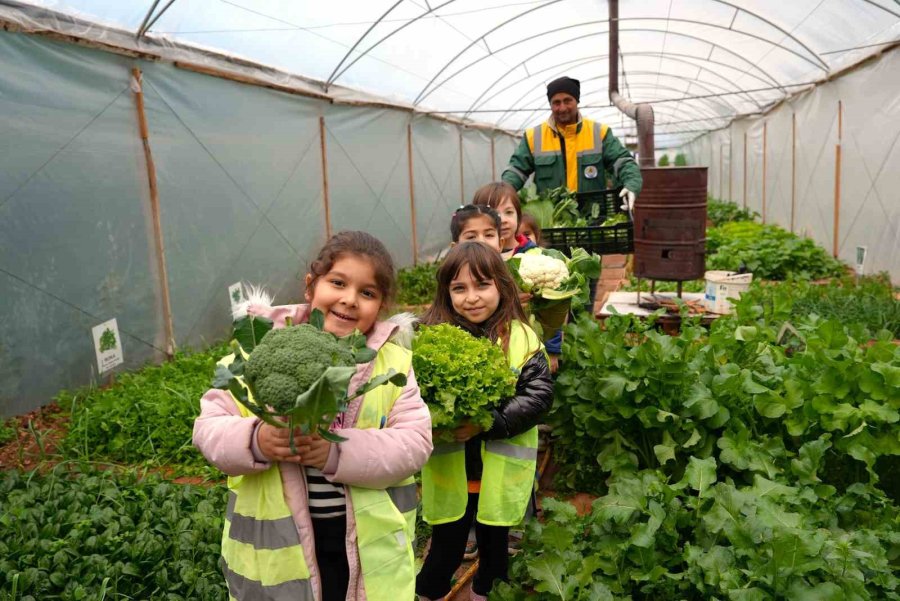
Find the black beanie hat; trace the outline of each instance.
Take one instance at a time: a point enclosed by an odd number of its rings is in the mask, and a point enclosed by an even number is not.
[[[548,101],[551,100],[554,95],[561,92],[569,94],[574,97],[576,101],[580,101],[580,81],[566,76],[564,76],[550,82],[547,86],[547,93]]]

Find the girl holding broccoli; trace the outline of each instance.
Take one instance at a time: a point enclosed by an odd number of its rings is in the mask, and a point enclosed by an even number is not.
[[[406,386],[384,385],[354,399],[332,424],[331,431],[346,440],[338,444],[296,431],[292,451],[288,428],[275,427],[254,416],[227,391],[212,388],[201,398],[201,414],[194,423],[193,442],[209,461],[228,475],[229,498],[222,543],[222,563],[231,599],[390,600],[413,597],[415,573],[413,552],[416,488],[412,475],[421,469],[432,450],[430,417],[415,380],[408,345],[412,324],[407,320],[378,321],[379,314],[395,290],[393,261],[382,243],[365,232],[340,232],[327,241],[306,276],[306,304],[270,307],[270,299],[252,294],[246,312],[271,319],[275,328],[306,322],[315,308],[324,314],[324,330],[341,338],[357,330],[365,335],[367,347],[377,352],[375,360],[358,366],[349,386],[351,391],[390,368],[407,375]]]
[[[511,368],[519,374],[515,394],[493,410],[493,424],[485,432],[478,426],[464,421],[453,431],[454,443],[437,445],[422,474],[423,518],[433,526],[431,547],[416,581],[416,592],[424,599],[440,599],[449,592],[451,577],[461,563],[470,526],[474,519],[480,556],[479,568],[473,582],[472,599],[485,600],[495,579],[506,580],[508,567],[508,530],[524,518],[534,481],[538,441],[537,424],[552,402],[552,379],[540,339],[530,327],[518,297],[517,287],[500,255],[485,244],[464,241],[450,251],[438,271],[438,288],[433,305],[423,317],[424,324],[452,323],[476,336],[488,338],[502,347]]]

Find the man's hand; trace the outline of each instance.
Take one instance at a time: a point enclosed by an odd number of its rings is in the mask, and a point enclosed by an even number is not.
[[[483,431],[481,426],[465,421],[462,424],[453,430],[453,435],[456,442],[465,442],[472,438]]]
[[[620,208],[625,211],[632,212],[634,207],[635,201],[635,194],[627,188],[623,187],[619,194],[619,196],[623,203]]]

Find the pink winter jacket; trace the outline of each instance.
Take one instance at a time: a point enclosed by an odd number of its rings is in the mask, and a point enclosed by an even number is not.
[[[352,400],[344,417],[345,428],[334,431],[348,440],[333,446],[323,473],[330,481],[370,488],[385,488],[421,470],[432,451],[430,414],[420,395],[413,371],[410,369],[405,387],[393,406],[384,429],[354,429],[362,398]],[[260,460],[254,437],[260,420],[254,416],[242,417],[231,395],[226,391],[211,388],[201,398],[201,413],[194,423],[193,443],[210,462],[226,474],[232,476],[251,474],[268,469],[271,464]],[[292,463],[282,463],[280,467],[285,496],[298,530],[316,599],[321,599],[321,587],[315,553],[306,482],[303,467]],[[350,494],[347,490],[347,550],[350,573],[347,601],[362,601],[366,600],[360,568],[355,522]],[[283,327],[288,316],[294,324],[307,322],[309,310],[308,305],[287,305],[274,307],[251,305],[248,312],[273,319],[276,327]],[[377,351],[401,327],[392,322],[378,321],[367,336],[367,346]],[[370,379],[374,362],[359,365],[348,387],[352,391]]]

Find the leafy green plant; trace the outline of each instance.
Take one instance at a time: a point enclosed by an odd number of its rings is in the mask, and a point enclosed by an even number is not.
[[[0,445],[3,445],[11,441],[16,439],[19,430],[18,425],[18,421],[14,418],[8,418],[10,419],[0,420]]]
[[[840,320],[856,338],[874,338],[882,329],[888,332],[895,338],[900,338],[900,304],[894,296],[895,291],[887,274],[858,278],[847,276],[824,285],[814,285],[799,279],[770,285],[754,285],[742,295],[741,303],[745,308],[743,313],[770,321],[796,321],[814,316],[823,319]]]
[[[842,494],[821,495],[811,485],[786,486],[759,476],[748,486],[718,479],[715,459],[691,460],[682,478],[674,482],[653,469],[613,476],[608,494],[595,501],[589,514],[580,518],[570,504],[545,498],[543,522],[529,521],[522,550],[511,562],[510,583],[497,584],[490,599],[503,601],[568,600],[732,599],[736,600],[815,599],[897,599],[893,560],[898,543],[896,510],[872,490],[858,484]]]
[[[65,457],[133,464],[172,465],[204,471],[208,470],[207,462],[191,444],[193,422],[200,410],[200,398],[209,388],[209,381],[218,360],[228,352],[225,345],[217,345],[205,351],[191,354],[179,353],[172,361],[156,366],[148,366],[134,372],[121,374],[113,385],[103,389],[91,388],[73,392],[61,392],[56,398],[62,408],[70,412],[70,426],[60,446]]]
[[[228,598],[225,582],[218,565],[226,495],[224,486],[206,487],[179,485],[131,470],[123,472],[62,464],[47,473],[10,471],[0,473],[0,601],[19,599],[149,599],[223,601]]]
[[[688,161],[686,156],[682,153],[678,153],[675,157],[674,162],[674,166],[678,167],[679,166],[688,166]]]
[[[810,239],[798,237],[776,226],[745,221],[731,222],[707,230],[707,269],[737,271],[743,266],[753,273],[755,278],[775,280],[782,280],[792,277],[803,279],[814,279],[842,275],[845,271],[845,266]]]
[[[397,295],[397,302],[408,305],[421,305],[433,302],[437,288],[437,272],[440,265],[439,261],[421,263],[417,265],[400,269],[397,275],[398,290]]]
[[[433,427],[439,429],[456,427],[464,418],[487,429],[493,424],[492,408],[514,393],[517,377],[510,368],[501,347],[486,338],[478,338],[449,323],[421,327],[413,342],[413,365],[422,396],[428,405],[431,414]]]
[[[665,167],[670,165],[670,162],[668,154],[663,154],[660,158],[658,162],[658,166],[661,167]]]
[[[874,466],[879,457],[900,455],[896,426],[900,418],[900,349],[885,337],[865,346],[848,335],[841,322],[813,319],[796,325],[804,346],[799,349],[778,345],[780,326],[753,321],[740,304],[736,318],[719,318],[709,333],[689,320],[678,337],[664,335],[632,317],[607,318],[604,330],[587,318],[565,327],[562,368],[557,378],[556,399],[551,417],[558,443],[554,450],[561,465],[560,483],[564,488],[602,493],[606,474],[645,468],[658,469],[679,478],[692,458],[718,458],[722,475],[748,483],[755,474],[769,478],[792,473],[792,460],[801,455],[803,444],[830,436],[829,452],[841,461],[861,461],[872,484],[879,480]]]
[[[565,186],[553,189],[537,194],[535,189],[531,187],[526,187],[519,191],[520,202],[523,211],[533,216],[541,229],[559,227],[583,227],[587,225],[587,219],[580,214],[575,193],[569,191]]]
[[[688,280],[682,282],[682,292],[705,292],[706,282],[702,279],[696,280]],[[677,291],[677,282],[665,281],[655,281],[654,288],[654,292],[673,292]],[[638,291],[638,281],[633,274],[629,274],[629,279],[622,286],[619,290],[626,291]],[[641,281],[640,288],[642,292],[650,292],[650,281],[645,279]]]
[[[115,349],[117,346],[117,342],[115,334],[110,328],[106,328],[99,338],[99,348],[100,352],[103,352]]]
[[[708,198],[707,203],[707,219],[712,222],[713,226],[721,226],[728,222],[749,221],[754,221],[759,218],[759,214],[754,211],[740,207],[735,203],[719,201],[713,198]]]

